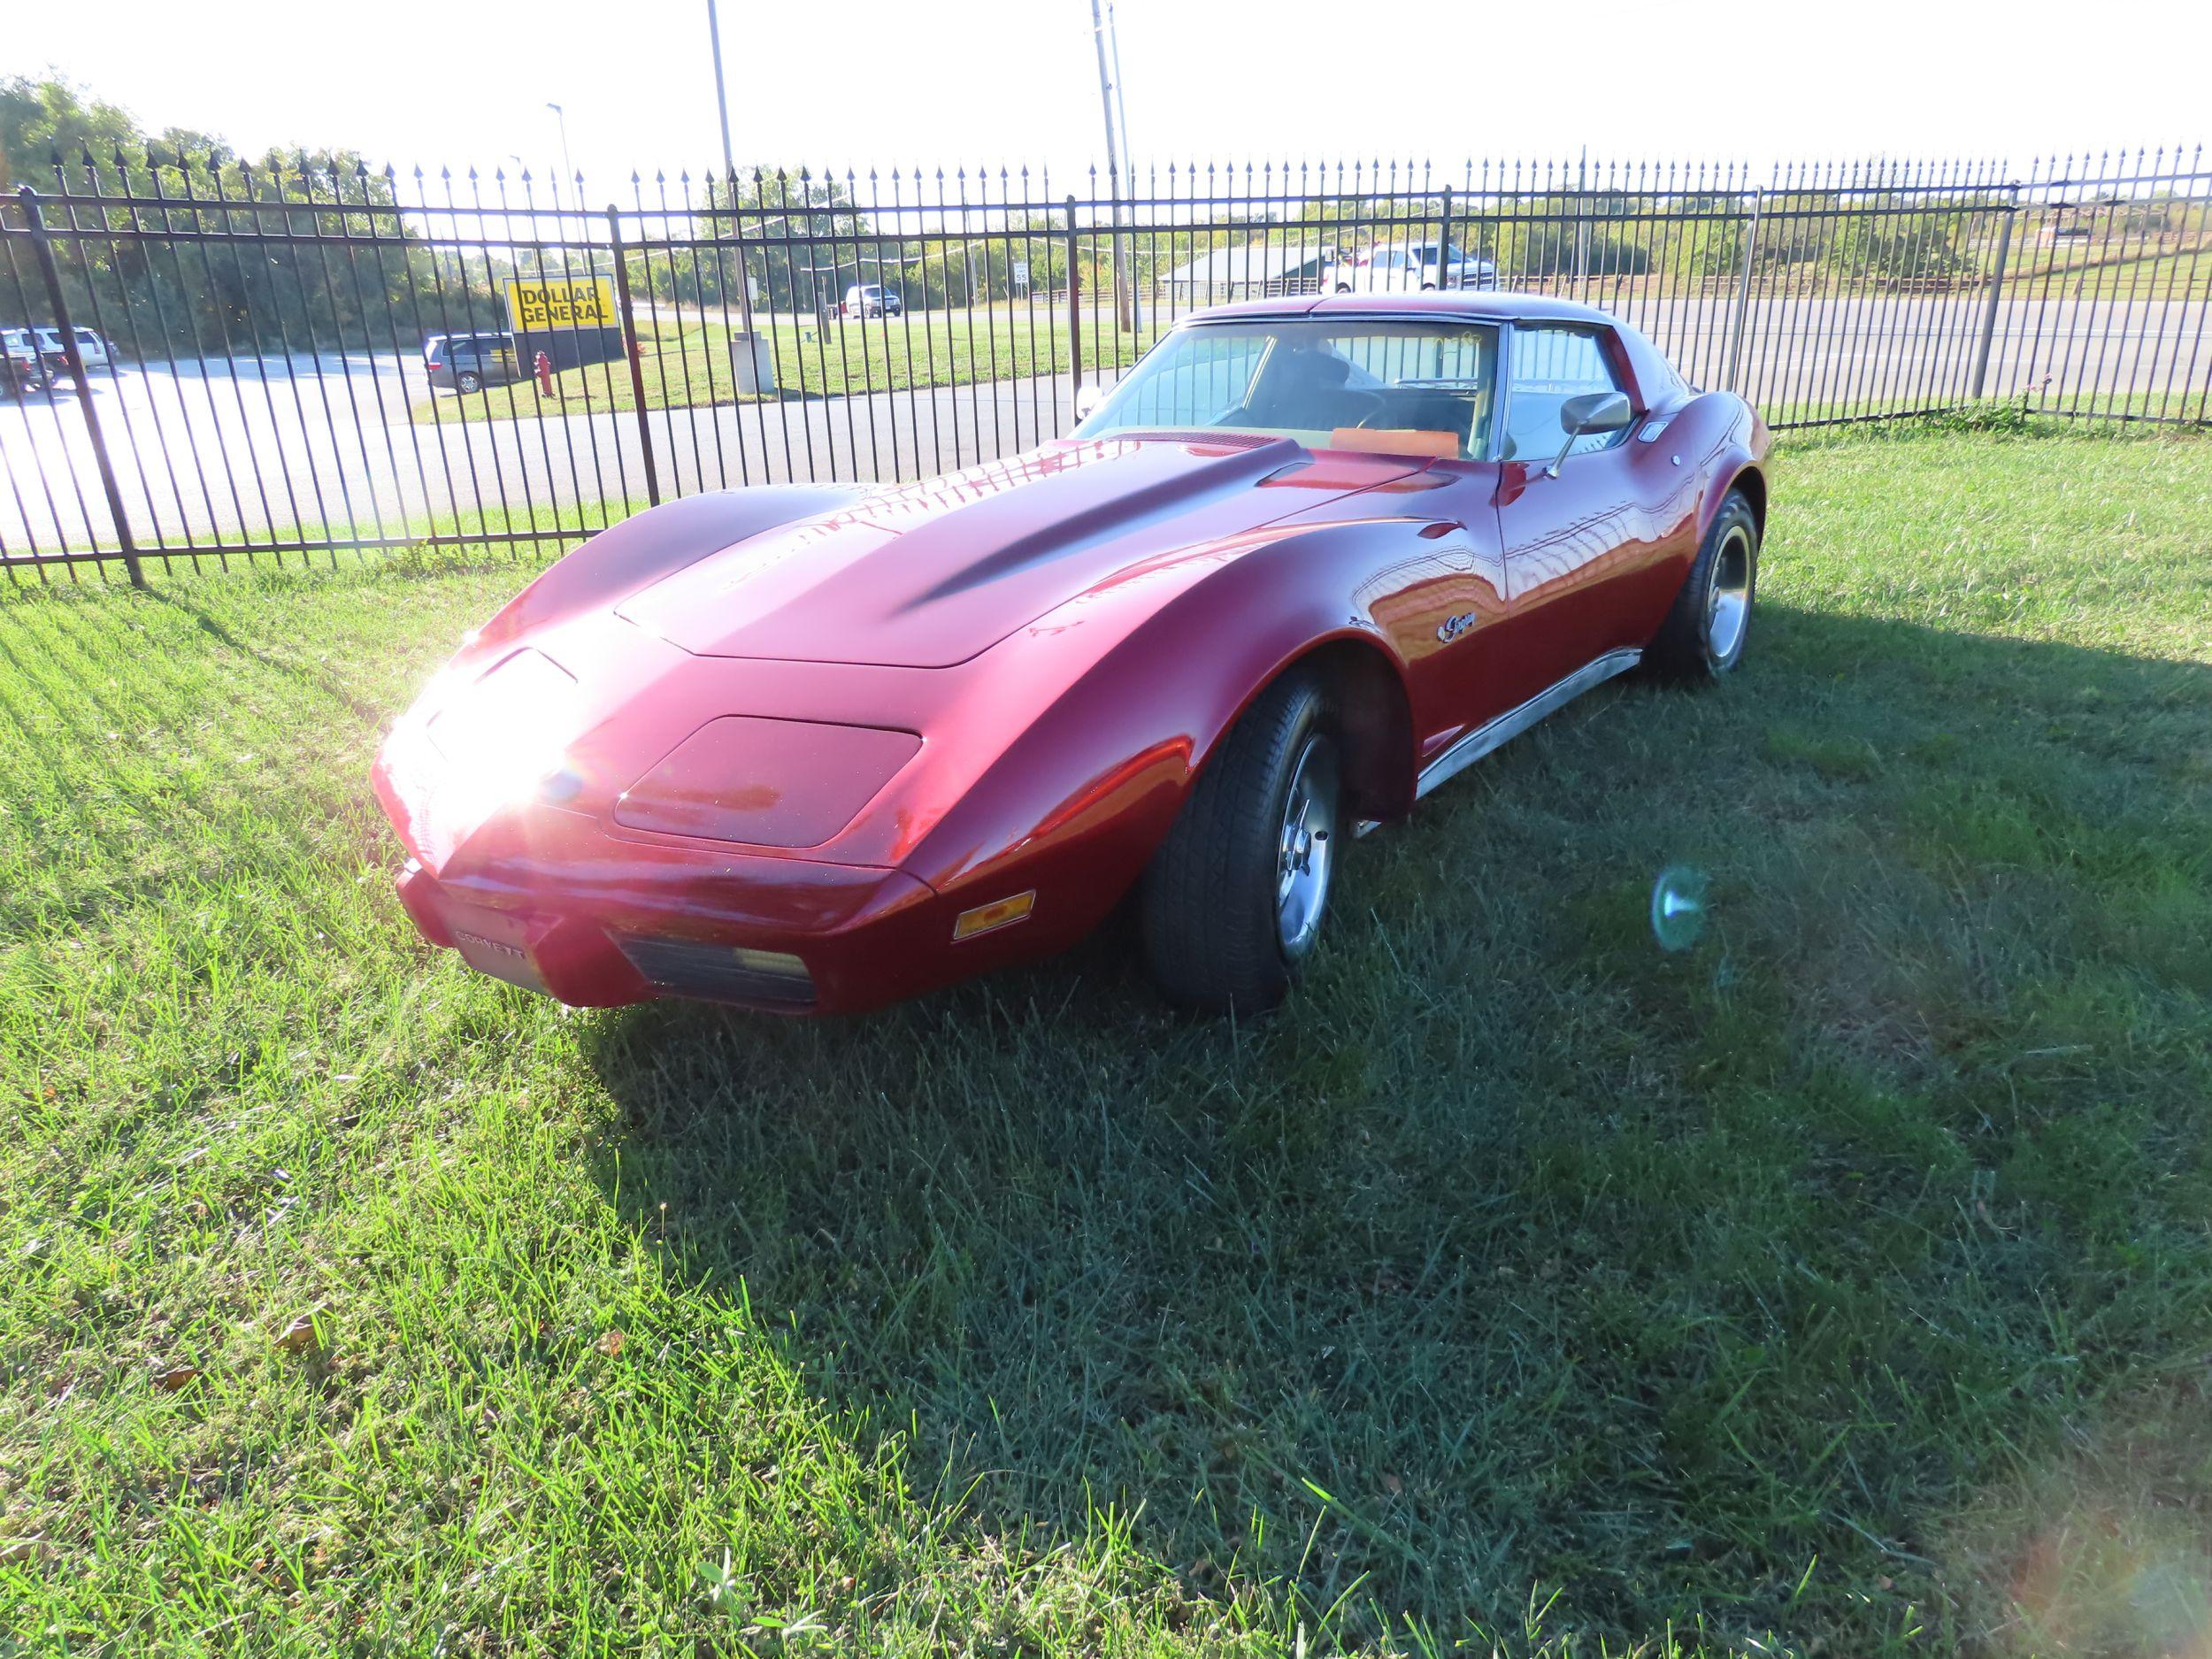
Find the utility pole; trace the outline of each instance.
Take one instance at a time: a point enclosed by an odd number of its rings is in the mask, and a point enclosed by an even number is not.
[[[1123,177],[1125,171],[1125,117],[1120,121],[1118,137],[1117,113],[1119,100],[1118,36],[1109,40],[1113,32],[1111,0],[1096,0],[1091,2],[1109,166],[1113,227],[1112,261],[1118,321],[1123,331],[1135,328],[1133,280],[1126,237],[1124,233]]]
[[[719,38],[717,0],[706,0],[725,172],[723,178],[723,206],[728,213],[732,235],[740,235],[740,222],[735,214],[737,185],[728,112],[725,73]],[[754,339],[749,274],[741,245],[739,250],[737,280],[742,329],[749,342]],[[749,345],[749,349],[758,350],[757,343]]]

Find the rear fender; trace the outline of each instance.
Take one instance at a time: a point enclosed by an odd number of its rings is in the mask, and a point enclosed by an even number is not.
[[[1763,522],[1765,502],[1764,465],[1771,441],[1765,424],[1748,404],[1731,392],[1708,392],[1692,400],[1671,422],[1656,442],[1680,455],[1684,465],[1695,468],[1701,481],[1696,522],[1697,545],[1701,545],[1731,488],[1748,472],[1753,477],[1747,489],[1756,493],[1754,506]]]

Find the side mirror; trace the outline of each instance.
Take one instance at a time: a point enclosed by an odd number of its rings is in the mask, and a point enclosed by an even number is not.
[[[1626,394],[1616,391],[1584,394],[1566,399],[1560,407],[1560,418],[1565,438],[1558,453],[1546,472],[1555,479],[1574,442],[1583,436],[1621,431],[1632,423],[1633,411]]]
[[[1079,387],[1075,395],[1073,409],[1075,421],[1079,424],[1089,418],[1103,401],[1106,388],[1095,381]]]

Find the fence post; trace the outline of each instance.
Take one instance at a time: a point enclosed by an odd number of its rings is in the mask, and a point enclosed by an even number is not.
[[[1984,396],[1986,374],[1995,332],[2010,242],[2018,210],[2018,186],[2012,187],[2013,197],[2005,208],[1985,308],[1973,372],[1972,397],[1978,402]]]
[[[1071,385],[1071,418],[1079,416],[1082,392],[1082,364],[1080,349],[1080,313],[1079,284],[1077,271],[1076,199],[1071,193],[1065,198],[1066,225],[1064,238],[1064,259],[1067,275]]]
[[[1758,188],[1754,190],[1753,211],[1745,242],[1727,366],[1724,381],[1730,390],[1737,390],[1736,380],[1747,315],[1748,296],[1763,212],[1764,188]]]
[[[1584,145],[1578,166],[1576,194],[1576,242],[1575,296],[1578,301],[1586,299],[1586,276],[1588,242],[1586,186],[1586,145]]]
[[[625,353],[627,358],[647,485],[649,506],[660,505],[660,496],[642,374],[641,349],[635,332],[634,305],[617,206],[610,202],[606,210],[613,250],[617,293]]]
[[[109,453],[66,304],[57,262],[35,189],[27,184],[19,188],[18,198],[33,240],[70,374],[87,429],[104,495],[114,523],[117,540],[131,584],[139,589],[147,587],[116,475]]]
[[[1443,188],[1441,200],[1441,234],[1440,238],[1438,257],[1438,285],[1440,292],[1450,285],[1451,238],[1453,212],[1453,188],[1448,184]]]

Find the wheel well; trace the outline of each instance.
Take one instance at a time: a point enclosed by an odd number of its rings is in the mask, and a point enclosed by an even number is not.
[[[1767,516],[1768,496],[1766,480],[1755,467],[1747,465],[1735,476],[1731,487],[1743,494],[1751,507],[1760,541],[1763,542]]]
[[[1403,683],[1395,665],[1379,648],[1354,639],[1340,639],[1320,645],[1295,660],[1286,672],[1302,670],[1318,674],[1325,682],[1345,750],[1344,782],[1349,816],[1380,820],[1400,817],[1410,810],[1413,800],[1414,747],[1410,712]]]

